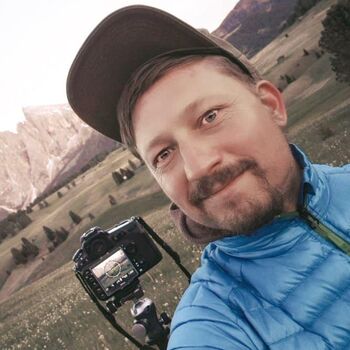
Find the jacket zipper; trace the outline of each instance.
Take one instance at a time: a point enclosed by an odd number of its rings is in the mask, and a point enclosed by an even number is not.
[[[306,221],[311,228],[319,234],[325,239],[331,242],[339,249],[345,253],[345,254],[350,255],[350,243],[345,240],[338,235],[322,223],[315,217],[304,208],[303,208],[299,211],[301,218],[302,218]]]

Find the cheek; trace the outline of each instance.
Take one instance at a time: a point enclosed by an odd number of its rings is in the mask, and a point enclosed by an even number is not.
[[[152,172],[155,179],[163,191],[169,199],[179,205],[183,204],[187,197],[187,190],[185,178],[179,173],[165,174],[157,173]]]

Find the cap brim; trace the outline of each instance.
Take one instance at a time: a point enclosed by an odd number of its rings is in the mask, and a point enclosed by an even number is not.
[[[67,95],[69,103],[77,115],[94,129],[111,138],[120,141],[120,134],[116,111],[116,107],[123,89],[125,85],[135,70],[147,61],[157,56],[173,50],[206,47],[221,47],[208,37],[175,17],[158,9],[139,5],[122,8],[113,13],[103,20],[88,37],[79,51],[71,67],[67,81]]]

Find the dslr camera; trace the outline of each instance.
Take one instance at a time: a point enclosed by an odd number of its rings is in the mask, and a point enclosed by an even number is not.
[[[138,285],[138,278],[147,271],[157,264],[162,258],[161,253],[153,241],[150,237],[156,233],[139,217],[132,217],[107,230],[103,230],[98,227],[93,227],[83,234],[80,239],[81,244],[81,248],[77,250],[73,257],[75,265],[74,270],[78,278],[88,291],[101,301],[105,301],[113,297],[114,303],[118,306],[122,304],[124,299],[132,294]]]
[[[158,317],[155,305],[151,299],[143,298],[144,293],[138,278],[162,260],[162,255],[154,241],[170,256],[190,281],[191,275],[182,264],[179,255],[150,228],[141,217],[132,217],[106,230],[96,227],[91,228],[80,237],[81,246],[73,256],[74,265],[73,269],[76,276],[92,300],[104,316],[115,329],[140,349],[154,349],[151,345],[156,345],[159,350],[166,350],[168,341],[170,317],[164,312]],[[133,300],[133,305],[130,311],[134,319],[132,330],[132,336],[118,324],[114,315],[119,308],[128,300]]]

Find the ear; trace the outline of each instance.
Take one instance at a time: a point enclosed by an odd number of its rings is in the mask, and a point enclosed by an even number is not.
[[[286,127],[287,123],[287,114],[285,104],[281,93],[275,85],[270,82],[265,80],[260,80],[256,85],[256,90],[257,94],[261,101],[264,106],[270,111],[272,119],[276,122],[276,124],[282,128]]]

